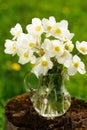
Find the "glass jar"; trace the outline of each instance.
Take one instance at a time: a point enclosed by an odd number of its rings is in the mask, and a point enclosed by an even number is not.
[[[65,87],[64,83],[64,79],[61,73],[55,74],[57,73],[50,73],[49,75],[49,73],[44,76],[42,74],[38,79],[34,74],[30,72],[26,74],[25,79],[24,81],[28,92],[29,92],[29,96],[33,104],[33,106],[36,111],[39,114],[44,117],[52,118],[56,117],[61,116],[69,109],[71,102],[71,98],[69,93]]]

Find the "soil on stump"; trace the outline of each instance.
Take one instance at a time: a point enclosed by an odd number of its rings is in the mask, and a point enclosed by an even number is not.
[[[63,116],[54,118],[55,119],[49,119],[42,117],[36,113],[36,112],[33,107],[28,94],[22,94],[24,95],[20,95],[10,100],[7,104],[5,108],[6,122],[6,130],[87,130],[87,102],[84,102],[86,101],[80,99],[72,98],[71,106],[69,110]]]

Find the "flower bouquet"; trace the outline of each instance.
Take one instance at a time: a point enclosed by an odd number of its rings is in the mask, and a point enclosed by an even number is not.
[[[87,55],[87,42],[85,41],[81,41],[83,42],[76,41],[76,45],[72,43],[72,39],[74,35],[74,34],[69,32],[68,26],[68,22],[65,20],[61,20],[60,22],[56,22],[55,18],[53,16],[49,17],[49,19],[44,18],[41,20],[38,18],[34,18],[32,19],[32,23],[26,26],[27,33],[24,33],[20,24],[18,22],[14,28],[11,28],[10,32],[13,36],[12,40],[8,39],[6,40],[5,45],[5,53],[15,55],[17,54],[19,58],[18,62],[21,64],[31,63],[32,67],[31,71],[25,76],[25,84],[27,85],[27,89],[29,93],[29,96],[31,100],[36,111],[41,115],[45,117],[53,118],[54,117],[63,115],[69,108],[71,103],[71,100],[69,92],[66,89],[64,85],[64,79],[67,79],[69,76],[74,75],[78,72],[81,74],[85,74],[85,67],[84,63],[80,60],[79,54]],[[75,45],[76,49],[80,53],[74,55],[73,55],[74,45]],[[33,85],[34,81],[36,84]]]

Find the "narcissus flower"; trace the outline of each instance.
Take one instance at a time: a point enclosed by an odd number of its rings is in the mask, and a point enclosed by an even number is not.
[[[14,55],[17,54],[19,58],[18,61],[21,64],[31,63],[32,67],[32,69],[31,71],[38,77],[41,75],[45,75],[51,71],[57,73],[52,69],[56,68],[57,69],[61,68],[64,69],[60,71],[68,71],[68,75],[73,75],[77,73],[78,71],[80,74],[84,74],[85,72],[85,66],[78,55],[73,56],[73,52],[75,45],[75,44],[72,43],[72,39],[74,35],[74,34],[69,31],[68,25],[68,21],[66,20],[62,20],[58,22],[56,22],[55,18],[52,16],[47,19],[48,18],[43,18],[42,20],[38,18],[33,18],[31,24],[26,25],[27,33],[24,33],[20,24],[19,23],[13,28],[10,31],[13,37],[12,40],[8,39],[5,43],[5,53]],[[81,54],[86,55],[87,53],[87,43],[86,41],[80,42],[77,41],[76,43],[76,48]]]
[[[34,72],[35,73],[37,77],[42,74],[44,75],[49,71],[47,70],[52,69],[53,65],[52,61],[46,56],[42,56],[42,57],[38,59],[33,69],[32,68],[32,72]]]
[[[84,55],[86,55],[87,53],[87,42],[85,41],[81,42],[81,43],[77,41],[76,43],[76,47],[78,51]]]
[[[66,49],[63,54],[57,59],[58,63],[62,64],[66,67],[68,68],[70,66],[72,59],[72,54],[70,54]]]
[[[52,49],[52,53],[53,53],[55,57],[59,57],[63,54],[64,50],[64,46],[63,43],[58,40],[52,40],[52,44],[53,48]]]
[[[77,55],[75,55],[72,60],[70,67],[68,69],[68,73],[69,75],[73,75],[76,74],[77,71],[82,74],[85,74],[86,70],[85,72],[85,67],[83,62],[81,60]]]
[[[5,53],[15,55],[17,52],[17,45],[16,41],[8,40],[7,39],[5,43],[5,47],[6,47],[4,51]]]
[[[73,46],[72,41],[68,40],[70,41],[66,41],[64,44],[65,49],[70,52],[72,52],[72,51],[74,47],[74,44]]]
[[[68,29],[68,22],[66,20],[62,20],[62,21],[56,23],[52,29],[52,34],[54,37],[64,41],[71,40],[74,35],[75,34],[70,33],[70,31]]]
[[[48,18],[50,19],[43,18],[42,20],[42,24],[44,29],[46,33],[47,38],[49,36],[51,36],[51,33],[53,32],[51,32],[56,22],[55,18],[51,16],[51,17]]]
[[[43,28],[41,20],[38,18],[33,18],[32,20],[32,24],[27,25],[26,30],[27,28],[28,33],[33,35],[36,36],[40,36],[43,32]]]
[[[35,56],[34,56],[32,51],[24,50],[26,49],[21,49],[21,53],[19,53],[19,61],[18,62],[22,64],[24,64],[30,62],[33,64],[37,61],[36,60]]]
[[[19,37],[22,32],[22,28],[20,24],[18,23],[14,26],[16,27],[11,28],[10,32],[14,37],[14,39]]]

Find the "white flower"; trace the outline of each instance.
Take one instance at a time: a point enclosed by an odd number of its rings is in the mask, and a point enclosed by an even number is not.
[[[19,55],[19,61],[18,62],[22,64],[25,64],[29,62],[33,64],[36,62],[36,57],[34,56],[32,51],[28,51],[27,49],[22,50],[24,49],[21,49],[21,53]]]
[[[63,43],[58,40],[53,40],[45,39],[44,44],[43,42],[42,47],[44,50],[46,55],[48,55],[50,57],[58,57],[62,55],[64,51],[64,47]]]
[[[41,20],[38,18],[33,18],[32,20],[32,24],[27,25],[26,30],[27,28],[28,33],[29,33],[36,36],[36,37],[41,35],[43,32],[43,28]]]
[[[42,24],[46,33],[46,35],[47,37],[51,35],[51,33],[52,29],[56,22],[55,18],[52,16],[50,17],[48,18],[50,19],[43,18],[42,20]]]
[[[76,47],[78,51],[84,55],[86,55],[87,53],[87,42],[84,41],[80,43],[80,42],[77,41],[76,43]]]
[[[52,40],[52,46],[53,44],[52,53],[53,55],[58,58],[59,57],[64,53],[64,47],[63,43],[58,40]]]
[[[53,65],[53,64],[50,59],[46,56],[45,55],[43,56],[38,59],[37,60],[37,61],[33,69],[32,68],[32,72],[34,72],[38,78],[42,73],[43,75],[47,74],[48,70],[51,69],[52,69]]]
[[[34,52],[37,51],[38,47],[39,49],[40,43],[40,39],[38,38],[37,40],[33,35],[29,34],[24,34],[22,33],[17,40],[19,51],[20,53],[21,48],[31,50]]]
[[[26,50],[29,51],[28,47],[27,43],[28,45],[27,36],[29,34],[25,34],[23,33],[18,37],[17,41],[17,45],[18,51],[17,49],[17,54],[19,57],[24,55],[23,54]],[[28,58],[27,57],[27,59],[28,59]]]
[[[66,67],[68,68],[69,67],[72,60],[72,54],[70,54],[66,49],[63,54],[59,57],[57,59],[58,63],[62,64]]]
[[[52,30],[52,34],[54,37],[64,41],[71,40],[74,35],[75,34],[70,33],[68,29],[68,22],[66,20],[62,20],[62,21],[56,23],[53,28]]]
[[[27,35],[29,34],[25,34],[23,33],[18,37],[17,42],[17,43],[19,51],[19,53],[21,49],[27,49],[28,48],[27,45]]]
[[[74,44],[73,46],[72,41],[68,40],[68,41],[64,43],[64,45],[65,49],[69,51],[69,52],[73,52],[72,51],[74,47]]]
[[[11,28],[10,32],[14,37],[14,39],[19,37],[22,32],[22,28],[20,24],[18,22],[14,28]]]
[[[33,49],[35,51],[40,48],[41,38],[39,37],[40,38],[36,38],[32,35],[29,35],[28,33],[27,38],[27,44],[29,49]]]
[[[52,53],[53,47],[53,45],[51,40],[47,39],[45,39],[44,42],[41,47],[44,51],[46,55],[50,56],[48,57],[53,57],[55,55]]]
[[[77,55],[75,55],[72,60],[72,62],[69,68],[68,69],[68,74],[71,75],[75,75],[77,71],[82,74],[85,74],[85,65],[84,64]]]
[[[6,40],[5,47],[4,53],[5,51],[5,53],[15,55],[17,52],[17,46],[16,41],[8,40]]]
[[[77,73],[76,72],[83,74],[85,73],[85,68],[84,64],[78,56],[76,55],[73,57],[71,53],[69,53],[73,51],[74,45],[71,40],[74,35],[72,32],[71,34],[68,28],[68,22],[65,20],[61,20],[60,22],[56,22],[55,18],[52,16],[48,18],[50,19],[43,18],[41,21],[39,18],[34,18],[32,19],[32,23],[27,25],[26,27],[27,31],[27,33],[23,33],[21,25],[18,22],[13,29],[12,27],[10,31],[10,32],[13,36],[13,39],[11,40],[6,40],[5,45],[5,53],[15,55],[16,53],[19,57],[19,58],[18,62],[22,64],[29,63],[33,64],[32,68],[32,72],[36,74],[37,78],[38,77],[42,74],[45,75],[53,66],[61,64],[63,67],[63,69],[68,69],[68,73],[69,75],[73,75]],[[80,42],[77,41],[76,43],[76,47],[78,51],[84,55],[86,55],[87,53],[87,43],[86,41]],[[56,65],[54,62],[55,60],[57,63]]]

